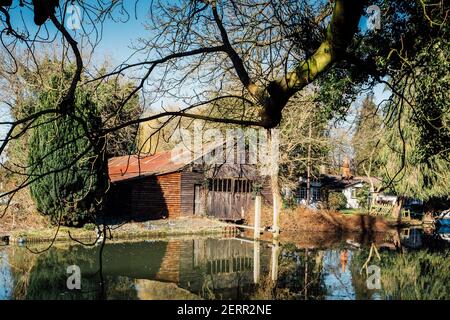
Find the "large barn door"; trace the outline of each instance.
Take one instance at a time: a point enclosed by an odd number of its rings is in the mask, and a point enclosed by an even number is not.
[[[209,182],[209,191],[207,197],[207,214],[223,220],[240,220],[245,218],[245,213],[251,208],[253,201],[252,202],[251,185],[252,181],[244,179],[211,179]]]

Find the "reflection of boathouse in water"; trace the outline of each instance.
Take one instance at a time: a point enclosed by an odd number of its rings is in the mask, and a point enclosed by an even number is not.
[[[254,245],[234,240],[205,239],[207,240],[178,241],[174,240],[169,242],[165,255],[162,261],[160,270],[156,275],[155,280],[164,281],[175,283],[180,287],[200,295],[213,288],[216,294],[223,295],[223,298],[233,298],[237,293],[237,288],[242,288],[253,284],[254,267],[253,258]]]
[[[176,291],[177,286],[201,297],[213,291],[217,298],[239,298],[239,294],[254,283],[254,245],[251,243],[228,239],[195,239],[191,240],[170,240],[166,242],[157,241],[149,243],[117,244],[109,244],[105,247],[103,257],[103,276],[124,277],[136,279],[136,286],[139,296],[146,296],[145,291],[154,289],[156,282],[176,285],[171,288]],[[79,266],[88,274],[94,274],[98,269],[98,260],[93,264]],[[271,257],[262,253],[257,265],[268,265]],[[151,284],[146,285],[147,280],[151,280]],[[80,253],[86,249],[80,248]]]

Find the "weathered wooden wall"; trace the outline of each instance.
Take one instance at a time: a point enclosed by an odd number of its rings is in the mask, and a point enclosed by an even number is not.
[[[170,218],[178,218],[181,214],[181,199],[180,195],[181,185],[181,174],[177,172],[158,176],[148,176],[118,183],[112,187],[109,197],[113,205],[110,205],[109,211],[114,215],[128,217],[134,220],[158,219],[164,216]]]
[[[207,195],[207,200],[206,209],[208,214],[221,219],[226,220],[240,220],[244,219],[247,211],[250,210],[253,205],[254,200],[252,198],[252,194],[248,193],[239,193],[225,192],[209,191]]]
[[[263,204],[268,206],[272,206],[273,204],[273,198],[272,191],[269,178],[268,178],[264,181],[263,186],[261,192],[261,193],[263,200]]]
[[[181,172],[181,216],[187,216],[194,215],[194,197],[195,185],[203,185],[204,177],[203,173],[195,172]],[[199,214],[204,214],[204,207]],[[202,197],[204,197],[204,191],[202,186]]]
[[[206,211],[208,215],[224,220],[236,221],[246,219],[248,214],[253,214],[254,208],[254,194],[250,192],[245,193],[233,192],[214,191],[208,190],[206,197]],[[269,182],[267,180],[263,185],[261,193],[265,205],[272,206],[272,194]]]

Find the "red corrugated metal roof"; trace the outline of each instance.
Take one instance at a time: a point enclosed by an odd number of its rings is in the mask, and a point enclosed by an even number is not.
[[[150,156],[143,156],[133,155],[117,157],[109,159],[108,163],[109,175],[111,182],[121,181],[147,175],[158,175],[177,171],[190,162],[191,161],[177,161],[172,158],[172,154],[169,150],[164,152],[160,152]]]
[[[108,160],[109,177],[112,182],[127,180],[141,176],[154,175],[158,175],[175,172],[181,169],[194,161],[194,151],[186,148],[182,148],[178,150],[176,149],[169,151],[164,151],[148,156],[131,155],[112,158]],[[201,156],[197,156],[198,159],[218,148],[223,148],[224,142],[214,143],[203,147],[203,152]],[[225,147],[225,153],[230,147],[233,151],[234,145]]]

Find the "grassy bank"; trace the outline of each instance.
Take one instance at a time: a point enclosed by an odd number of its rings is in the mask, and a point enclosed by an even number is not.
[[[225,223],[216,220],[205,218],[181,218],[173,220],[162,220],[150,221],[141,223],[137,222],[131,222],[119,225],[108,225],[108,237],[115,240],[127,239],[151,238],[184,235],[201,235],[224,234],[231,234],[236,233],[236,229]],[[17,226],[12,230],[0,229],[0,235],[9,235],[12,243],[23,241],[27,243],[46,242],[80,241],[84,243],[91,243],[97,240],[97,226],[89,224],[82,228],[57,227],[46,224],[32,227],[22,228]]]

